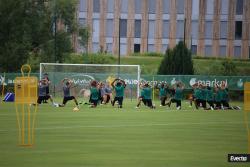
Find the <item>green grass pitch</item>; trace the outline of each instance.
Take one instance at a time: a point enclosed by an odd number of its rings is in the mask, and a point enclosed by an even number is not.
[[[183,108],[179,111],[175,110],[175,106],[167,107],[159,107],[159,102],[156,102],[157,110],[152,110],[143,106],[139,109],[135,109],[136,101],[125,100],[123,109],[114,108],[109,105],[98,106],[97,108],[90,108],[86,105],[81,106],[80,112],[71,112],[74,106],[73,102],[69,102],[65,108],[56,108],[48,104],[41,105],[38,110],[35,134],[35,145],[31,148],[17,147],[17,132],[15,108],[14,103],[0,103],[0,167],[168,167],[212,167],[249,166],[249,163],[227,163],[227,154],[232,153],[247,153],[247,134],[244,122],[242,110],[236,111],[211,111],[197,110],[188,107],[187,103],[183,102]]]

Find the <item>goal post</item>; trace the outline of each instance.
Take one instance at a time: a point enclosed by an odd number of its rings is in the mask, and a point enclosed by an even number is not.
[[[50,88],[50,92],[54,94],[54,96],[62,96],[62,87],[60,82],[64,78],[71,78],[75,85],[74,90],[74,94],[78,96],[80,89],[89,89],[89,84],[92,80],[96,80],[105,83],[109,83],[113,81],[113,79],[118,78],[123,79],[127,85],[125,92],[125,96],[133,98],[139,97],[139,85],[141,69],[140,70],[140,65],[125,65],[103,64],[73,64],[51,63],[40,63],[40,78],[41,80],[46,73],[51,81]]]

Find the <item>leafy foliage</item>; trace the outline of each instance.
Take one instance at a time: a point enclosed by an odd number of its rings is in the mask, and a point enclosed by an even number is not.
[[[193,64],[190,50],[186,47],[182,41],[178,43],[175,48],[167,50],[165,55],[160,65],[158,70],[158,74],[165,75],[179,74],[181,75],[185,74],[192,75],[194,72],[193,68]]]

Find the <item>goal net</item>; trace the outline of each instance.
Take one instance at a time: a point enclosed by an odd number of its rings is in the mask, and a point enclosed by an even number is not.
[[[137,98],[139,95],[139,91],[140,71],[140,65],[120,65],[98,64],[71,64],[49,63],[40,63],[40,80],[47,74],[50,81],[50,94],[57,97],[61,97],[63,94],[61,81],[65,78],[71,79],[74,83],[71,90],[71,94],[78,97],[82,95],[82,90],[89,90],[90,86],[90,82],[94,80],[101,82],[105,84],[110,84],[115,78],[119,78],[124,80],[127,85],[125,92],[125,98]]]

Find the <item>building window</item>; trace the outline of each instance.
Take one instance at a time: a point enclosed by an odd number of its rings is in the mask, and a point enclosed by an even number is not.
[[[93,53],[97,53],[98,52],[100,48],[99,47],[99,43],[94,43],[96,42],[92,43],[92,49]]]
[[[156,8],[156,2],[152,0],[148,0],[148,13],[151,14],[155,14]]]
[[[112,43],[106,43],[106,50],[104,50],[108,53],[112,53],[112,47],[113,47]]]
[[[169,14],[170,12],[170,0],[163,0],[162,3],[163,10],[162,8],[162,10],[164,14]]]
[[[176,39],[184,39],[184,21],[182,20],[177,20],[176,35]]]
[[[206,3],[206,14],[209,15],[213,15],[214,13],[214,0],[207,0]]]
[[[84,18],[79,18],[79,23],[80,27],[84,27],[86,24],[86,19]]]
[[[191,38],[194,39],[198,39],[198,34],[199,36],[198,31],[199,33],[198,28],[198,21],[192,21],[191,26],[192,26],[191,33]]]
[[[82,12],[86,12],[86,0],[80,0],[79,7],[79,11]]]
[[[208,39],[212,39],[213,35],[213,22],[211,21],[206,21],[205,24],[205,38]]]
[[[192,0],[192,17],[198,17],[199,15],[199,0]]]
[[[135,14],[140,14],[141,12],[141,0],[134,0],[134,4],[135,8],[134,6],[135,12]]]
[[[221,21],[220,24],[220,39],[227,39],[227,21]]]
[[[106,37],[112,37],[113,35],[113,19],[107,19],[106,26]]]
[[[148,38],[153,39],[154,39],[155,29],[155,21],[153,20],[149,20],[148,27],[149,25],[148,30]]]
[[[169,38],[169,21],[167,20],[163,20],[163,22],[162,27],[163,25],[162,32],[162,37],[165,39]]]
[[[100,32],[99,25],[100,21],[97,19],[93,19],[93,36],[94,38],[98,38],[99,40],[99,30]]]
[[[177,14],[184,14],[184,10],[185,2],[184,0],[177,0],[176,2],[176,6]]]
[[[124,44],[124,43],[120,45],[120,54],[122,55],[126,55],[127,51],[127,44]]]
[[[120,10],[121,8],[121,13],[128,13],[128,0],[121,0],[120,6],[121,4]]]
[[[154,44],[148,44],[148,52],[154,52],[155,51],[154,48]]]
[[[240,40],[242,37],[242,21],[236,21],[235,24],[235,38],[236,40]]]
[[[100,0],[93,0],[93,13],[100,13]]]
[[[236,3],[236,15],[242,15],[243,13],[243,0],[237,0]]]
[[[210,45],[206,45],[205,48],[205,56],[207,57],[212,56],[212,46]]]
[[[223,15],[227,15],[228,13],[228,9],[229,7],[228,6],[229,2],[228,1],[230,0],[221,0],[221,14]]]
[[[107,0],[107,13],[113,13],[114,11],[114,0]]]
[[[241,56],[241,46],[235,46],[234,49],[234,57],[236,58],[240,58]]]
[[[134,35],[135,38],[141,38],[141,20],[135,20],[135,24]]]
[[[219,51],[219,56],[222,57],[226,57],[226,53],[227,47],[225,46],[220,46]]]
[[[125,38],[127,37],[127,20],[125,19],[120,19],[120,37]]]
[[[134,44],[134,53],[140,53],[140,44]]]
[[[192,55],[196,55],[197,53],[197,45],[192,45],[191,47],[191,51]]]
[[[162,50],[161,48],[162,53],[164,53],[165,54],[168,48],[168,44],[162,44]]]

